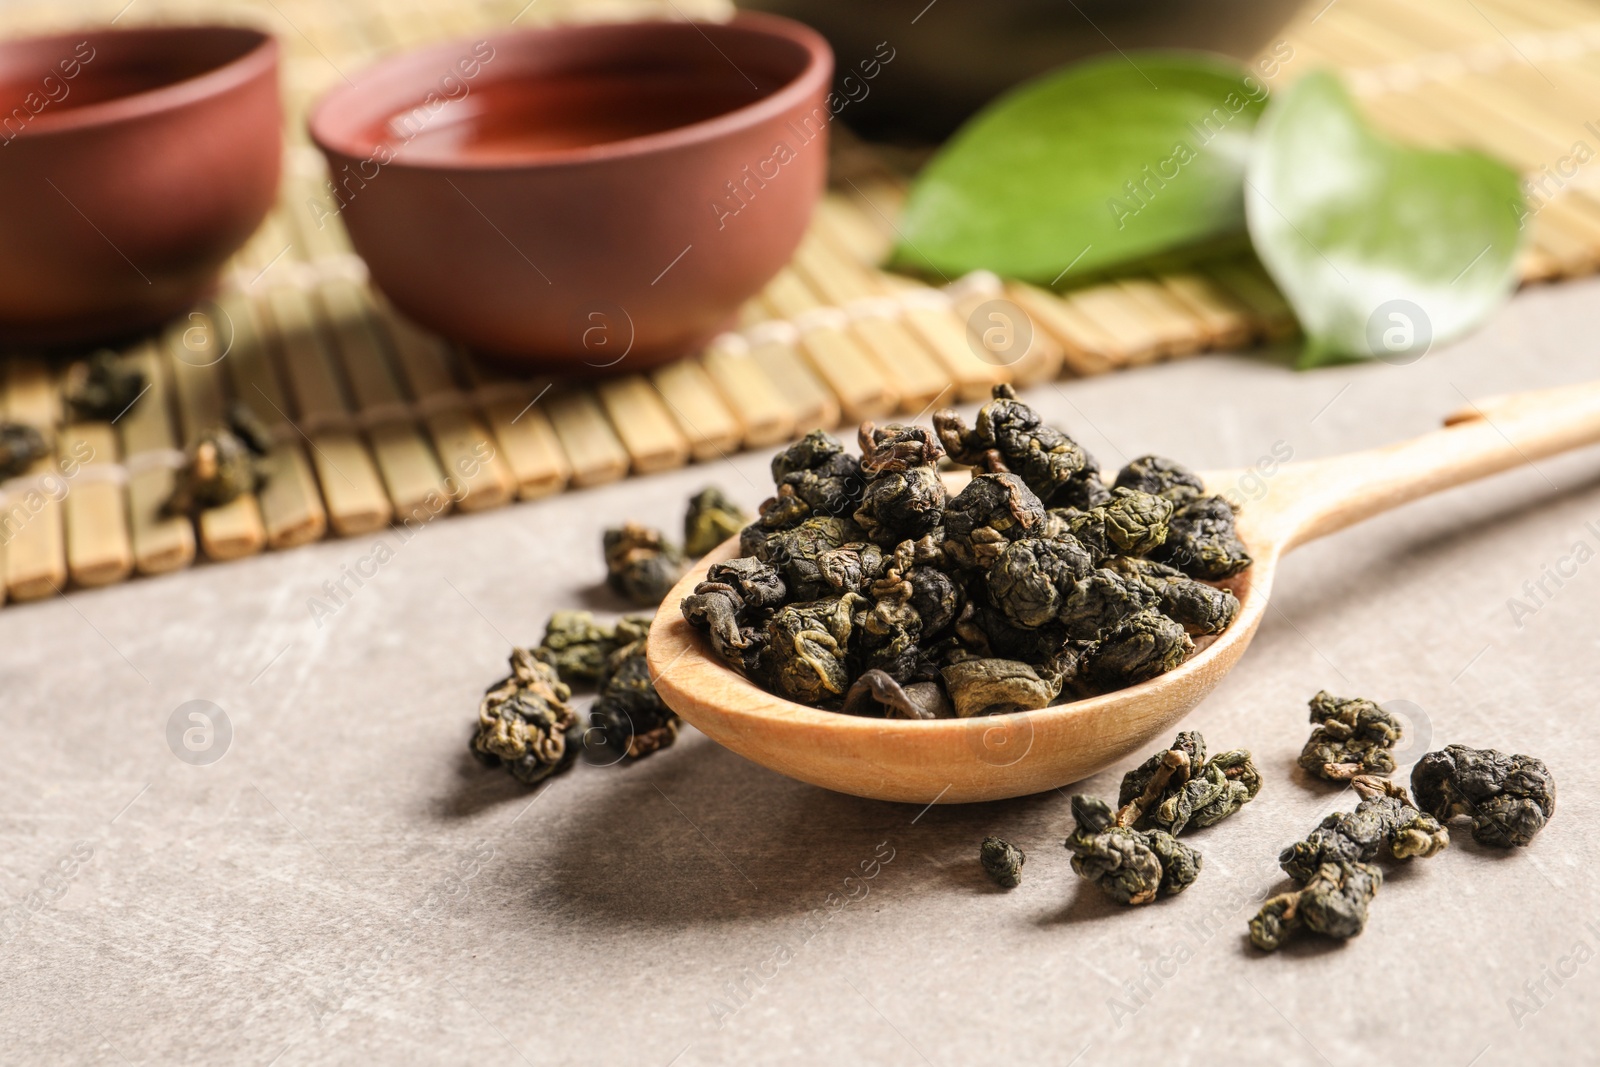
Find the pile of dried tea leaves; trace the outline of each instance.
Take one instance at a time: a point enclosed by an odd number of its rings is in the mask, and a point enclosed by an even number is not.
[[[1403,734],[1402,723],[1371,700],[1338,698],[1323,690],[1309,702],[1314,729],[1298,761],[1311,775],[1334,781],[1348,781],[1363,799],[1353,812],[1329,814],[1310,835],[1280,852],[1279,865],[1300,887],[1267,899],[1248,927],[1252,945],[1273,952],[1300,928],[1345,941],[1365,929],[1370,903],[1385,880],[1377,859],[1405,860],[1433,855],[1449,846],[1448,821],[1457,816],[1469,817],[1475,842],[1502,849],[1528,845],[1555,812],[1555,783],[1546,765],[1536,758],[1452,745],[1424,756],[1411,770],[1413,801],[1402,786],[1382,778],[1396,769],[1393,750]]]
[[[1532,757],[1452,745],[1423,757],[1411,771],[1414,802],[1404,787],[1381,776],[1395,770],[1392,749],[1403,733],[1400,723],[1370,700],[1336,698],[1323,691],[1310,701],[1315,732],[1299,762],[1320,777],[1347,782],[1362,799],[1353,811],[1329,814],[1305,837],[1280,851],[1278,865],[1297,885],[1267,899],[1247,925],[1249,940],[1257,949],[1273,952],[1302,930],[1345,941],[1362,933],[1385,873],[1379,862],[1434,856],[1449,847],[1448,821],[1457,817],[1468,818],[1477,843],[1504,849],[1529,845],[1555,812],[1555,782],[1544,762]],[[1074,872],[1122,905],[1141,905],[1182,893],[1197,881],[1205,865],[1201,853],[1178,836],[1229,818],[1258,795],[1263,781],[1248,750],[1236,749],[1208,756],[1201,733],[1183,730],[1166,750],[1157,752],[1123,776],[1116,809],[1090,794],[1072,795],[1070,809],[1075,825],[1065,842]],[[979,846],[979,865],[994,883],[1008,889],[1019,886],[1024,853],[1010,842],[991,835]],[[1379,770],[1376,774],[1358,773],[1363,766]]]
[[[1203,737],[1198,731],[1180,731],[1170,749],[1157,753],[1124,776],[1119,793],[1119,807],[1115,812],[1103,801],[1088,795],[1074,795],[1070,801],[1077,829],[1065,840],[1074,871],[1122,904],[1137,905],[1182,892],[1198,879],[1204,860],[1196,849],[1176,839],[1187,830],[1210,826],[1234,814],[1260,792],[1261,779],[1248,750],[1234,749],[1208,758]]]
[[[589,611],[565,610],[552,614],[538,647],[512,650],[512,675],[493,685],[483,699],[470,749],[488,765],[503,765],[516,779],[530,785],[569,768],[582,748],[611,755],[609,762],[637,760],[674,744],[682,722],[657,694],[649,675],[646,653],[651,614],[630,614],[614,622],[600,621]],[[689,559],[657,529],[632,522],[604,531],[602,547],[607,566],[607,585],[630,600],[645,606],[657,605],[689,566]],[[706,551],[737,533],[748,518],[718,487],[708,487],[691,498],[684,520],[685,544],[692,554]],[[571,707],[573,689],[592,686],[596,695],[586,717]]]
[[[935,428],[862,425],[859,460],[823,431],[814,431],[772,458],[775,493],[741,534],[741,557],[715,564],[681,608],[722,659],[778,696],[813,706],[864,715],[921,719],[974,716],[1030,709],[1132,685],[1173,669],[1194,653],[1196,637],[1219,633],[1234,620],[1240,606],[1231,591],[1209,583],[1235,576],[1252,562],[1234,529],[1234,510],[1224,498],[1206,494],[1200,478],[1174,461],[1148,455],[1132,462],[1107,486],[1093,457],[1022,402],[1009,386],[998,386],[971,426],[952,410],[934,415]],[[938,471],[945,456],[975,469],[969,485],[950,498]]]
[[[1353,813],[1331,813],[1307,837],[1283,850],[1278,861],[1285,872],[1303,887],[1268,899],[1248,927],[1251,943],[1266,951],[1274,951],[1299,927],[1343,940],[1359,935],[1365,927],[1369,904],[1383,882],[1383,871],[1372,862],[1384,853],[1398,860],[1431,856],[1447,848],[1450,836],[1439,820],[1413,806],[1403,787],[1377,776],[1358,775],[1350,781],[1362,800]]]

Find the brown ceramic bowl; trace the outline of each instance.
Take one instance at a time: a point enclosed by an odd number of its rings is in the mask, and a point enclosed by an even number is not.
[[[276,41],[265,33],[237,27],[195,26],[105,30],[0,42],[0,342],[19,344],[71,343],[148,328],[191,304],[212,286],[221,265],[255,230],[274,202],[280,170],[281,130]]]
[[[396,306],[425,326],[518,365],[589,374],[638,370],[688,352],[728,325],[736,309],[787,263],[804,231],[826,175],[830,52],[821,37],[797,23],[772,16],[742,15],[728,23],[646,22],[537,29],[448,44],[389,59],[326,96],[310,116],[310,134],[327,157],[344,222],[374,281]]]

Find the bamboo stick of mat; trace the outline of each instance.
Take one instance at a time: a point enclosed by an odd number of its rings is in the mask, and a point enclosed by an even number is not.
[[[327,532],[327,515],[302,437],[284,413],[290,409],[265,339],[260,312],[246,292],[223,293],[217,303],[232,326],[232,346],[225,361],[235,401],[245,406],[269,433],[272,443],[265,461],[265,483],[256,495],[269,548],[281,549],[318,540]]]
[[[130,468],[127,490],[130,528],[135,569],[142,574],[158,574],[186,567],[194,560],[196,545],[194,526],[186,517],[165,514],[164,507],[174,488],[175,470],[171,463],[161,462],[162,458],[181,459],[178,447],[179,437],[170,416],[171,388],[166,375],[166,360],[160,357],[155,342],[146,342],[124,357],[144,374],[148,389],[115,423],[125,464]]]
[[[362,426],[395,513],[406,517],[423,508],[433,517],[449,510],[454,505],[444,487],[444,475],[431,449],[417,429],[411,411],[390,368],[388,357],[369,317],[371,301],[360,287],[348,279],[329,279],[318,288],[320,304],[356,408],[357,425]]]
[[[739,312],[741,339],[752,363],[771,381],[793,416],[793,435],[800,435],[812,429],[831,429],[839,424],[841,413],[838,397],[825,384],[798,347],[798,332],[786,323],[775,318],[769,305],[759,296],[746,302]]]
[[[703,367],[725,403],[736,415],[743,428],[742,446],[748,449],[765,447],[787,440],[794,434],[800,415],[800,406],[791,401],[770,374],[754,356],[747,340],[740,335],[726,334],[712,340],[702,357]]]
[[[802,247],[801,266],[815,277],[831,278],[841,306],[890,296],[896,299],[899,327],[929,352],[933,373],[951,386],[954,395],[965,400],[987,399],[995,385],[1012,380],[1011,367],[979,356],[969,341],[966,317],[958,313],[947,295],[901,277],[888,274],[859,262],[834,241],[826,229],[817,229]],[[909,398],[901,403],[909,409],[914,405]]]
[[[662,396],[642,373],[598,380],[594,387],[603,410],[629,455],[633,473],[651,473],[683,466],[690,458],[690,443]],[[714,391],[709,379],[704,387]]]
[[[162,336],[162,347],[173,387],[184,449],[191,450],[204,432],[226,426],[223,371],[219,364],[228,356],[234,331],[217,305],[206,303],[171,325]],[[222,561],[260,552],[266,543],[266,534],[255,492],[246,492],[227,504],[204,509],[197,519],[201,546],[209,558]]]
[[[628,471],[631,458],[608,422],[593,393],[586,388],[569,386],[554,388],[542,402],[544,411],[571,466],[570,485],[584,487],[608,483],[621,479]]]
[[[843,417],[851,423],[881,417],[895,411],[900,397],[877,363],[842,329],[837,321],[795,322],[803,313],[817,311],[820,303],[801,278],[790,268],[784,268],[766,287],[762,296],[773,315],[794,325],[799,334],[798,342],[811,367],[838,398]]]
[[[1217,260],[1205,265],[1204,273],[1217,282],[1248,311],[1257,328],[1257,334],[1270,342],[1289,339],[1299,333],[1299,325],[1292,309],[1265,271],[1252,256]]]
[[[1129,277],[1115,282],[1115,292],[1122,297],[1130,313],[1138,316],[1154,332],[1158,357],[1172,359],[1193,355],[1208,347],[1209,339],[1200,320],[1188,312],[1156,279],[1148,277]]]
[[[670,362],[650,372],[650,379],[689,444],[691,454],[696,460],[707,461],[726,457],[737,450],[747,431],[732,407],[724,402],[712,379],[697,358],[689,357]]]
[[[920,334],[914,330],[900,303],[882,300],[890,293],[889,286],[854,260],[837,252],[813,231],[803,239],[792,262],[792,269],[818,298],[819,306],[849,308],[847,329],[873,358],[898,392],[903,409],[918,411],[965,384],[971,393],[970,383],[957,376],[965,368],[946,365]],[[978,392],[985,395],[994,378],[992,372]],[[948,322],[953,329],[960,333],[959,323]],[[967,363],[977,363],[968,352]],[[945,320],[951,319],[946,305]]]
[[[461,370],[481,408],[498,446],[497,454],[503,459],[511,473],[520,499],[531,500],[562,491],[569,483],[573,469],[541,404],[551,386],[547,383],[537,385],[510,379],[498,370],[458,352]]]
[[[859,203],[837,193],[830,193],[817,205],[812,225],[863,264],[876,267],[887,257],[892,247],[892,233],[876,225],[868,217]]]
[[[67,568],[72,581],[79,586],[95,587],[125,580],[133,570],[132,546],[129,538],[126,494],[120,475],[115,431],[108,422],[69,420],[62,429],[60,451],[64,474],[71,487],[64,501]]]
[[[1159,281],[1175,299],[1200,323],[1208,348],[1235,349],[1245,346],[1256,333],[1258,327],[1245,307],[1216,281],[1197,271],[1178,271],[1161,275]]]
[[[307,440],[330,521],[336,532],[347,537],[380,529],[388,524],[394,511],[374,461],[352,428],[353,420],[333,367],[333,358],[315,322],[308,295],[297,287],[279,286],[269,289],[265,300],[273,341],[295,411],[281,413]]]
[[[970,275],[954,289],[952,309],[964,326],[964,340],[975,354],[981,350],[991,360],[1005,368],[1013,384],[1020,388],[1056,378],[1062,373],[1065,356],[1064,348],[1049,331],[1037,325],[1023,308],[1008,297],[1001,279],[991,274],[977,279]]]
[[[467,399],[451,371],[445,343],[400,316],[386,306],[379,311],[378,321],[385,331],[401,375],[422,412],[424,423],[448,478],[460,486],[455,505],[464,512],[483,510],[503,505],[513,498],[516,487],[509,465],[494,446],[490,430],[468,406]]]
[[[1490,16],[1495,23],[1504,26],[1510,32],[1533,30],[1556,31],[1567,30],[1579,35],[1600,25],[1600,13],[1582,0],[1542,0],[1541,4],[1531,5],[1522,0],[1484,0]]]
[[[5,585],[10,598],[18,601],[36,599],[60,592],[68,578],[60,490],[66,484],[61,478],[59,444],[55,432],[60,419],[60,394],[53,374],[41,359],[14,356],[6,365],[5,412],[7,419],[35,427],[53,446],[24,472],[23,478],[44,480],[24,492],[11,492],[3,518],[6,538]]]

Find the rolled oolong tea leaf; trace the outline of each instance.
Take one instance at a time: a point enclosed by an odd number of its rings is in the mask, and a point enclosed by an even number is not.
[[[597,698],[590,712],[590,726],[599,733],[605,746],[630,760],[636,760],[671,745],[678,735],[681,720],[658,695],[651,680],[646,658],[646,640],[641,638],[613,652],[606,662]]]
[[[708,486],[691,498],[684,520],[684,551],[686,555],[697,558],[707,554],[723,542],[738,534],[750,519],[719,487]]]
[[[816,557],[817,567],[823,582],[835,593],[852,592],[865,593],[882,575],[888,561],[884,549],[872,541],[850,543],[822,552]]]
[[[1240,603],[1231,591],[1190,578],[1175,568],[1152,561],[1130,557],[1119,557],[1109,563],[1109,567],[1126,576],[1136,578],[1156,595],[1158,610],[1182,625],[1187,633],[1193,636],[1220,633],[1235,621],[1240,609]]]
[[[1123,688],[1155,677],[1176,668],[1192,654],[1194,645],[1180,624],[1155,611],[1148,610],[1129,616],[1086,655],[1082,672],[1087,681],[1105,691]]]
[[[1008,543],[1033,535],[1042,530],[1046,520],[1045,511],[1039,499],[1018,476],[1008,473],[977,475],[949,502],[944,511],[945,551],[958,564],[965,567],[986,569],[993,564]]]
[[[932,565],[918,565],[917,542],[906,541],[897,547],[882,577],[869,586],[871,606],[856,618],[857,644],[855,662],[869,669],[883,669],[903,683],[929,672],[927,654],[920,644],[923,634],[933,634],[949,626],[962,606],[962,588],[947,574]]]
[[[835,593],[824,568],[824,557],[847,544],[861,541],[859,529],[851,519],[822,515],[812,515],[793,527],[771,533],[754,555],[776,568],[783,577],[791,599],[800,600],[817,599]]]
[[[762,502],[758,509],[757,519],[740,531],[741,554],[750,555],[759,554],[759,548],[773,532],[792,528],[812,515],[811,506],[798,496],[792,485],[781,485],[774,496]]]
[[[862,673],[851,686],[840,709],[845,714],[896,719],[925,720],[955,717],[955,713],[941,685],[934,681],[918,681],[903,685],[891,675],[881,669],[871,669]]]
[[[145,374],[134,362],[122,360],[113,350],[101,349],[85,360],[74,364],[68,373],[65,385],[66,399],[79,416],[88,419],[106,421],[117,419],[144,393],[147,383]]]
[[[1414,807],[1402,786],[1378,777],[1358,776],[1351,782],[1363,798],[1353,813],[1334,813],[1327,816],[1307,838],[1284,849],[1279,856],[1280,867],[1291,877],[1302,882],[1309,880],[1319,867],[1328,862],[1368,862],[1378,857],[1385,847],[1396,860],[1431,856],[1449,846],[1449,833],[1438,819]]]
[[[265,457],[273,447],[272,435],[263,421],[249,405],[241,401],[236,401],[228,407],[226,414],[226,424],[229,430],[243,442],[247,448],[257,457]]]
[[[868,421],[860,427],[860,442],[863,452],[860,469],[869,477],[853,519],[871,540],[886,547],[925,536],[941,524],[948,495],[935,465],[945,452],[934,434],[925,428],[896,425],[876,428]]]
[[[1116,824],[1109,806],[1092,796],[1073,795],[1071,805],[1076,827],[1064,844],[1073,855],[1072,868],[1082,877],[1096,885],[1120,903],[1128,905],[1146,904],[1159,897],[1180,893],[1197,879],[1203,863],[1201,855],[1162,830],[1142,831]]]
[[[1262,781],[1248,750],[1235,749],[1207,758],[1203,737],[1196,731],[1180,732],[1170,750],[1155,755],[1124,777],[1119,795],[1118,821],[1139,829],[1159,828],[1177,836],[1189,827],[1204,828],[1231,816],[1259,793]]]
[[[1056,621],[1062,613],[1064,603],[1080,579],[1088,578],[1093,567],[1093,558],[1077,539],[1068,534],[1057,538],[1024,538],[1007,544],[987,573],[986,584],[990,603],[1000,610],[1012,625],[1026,629],[1035,629]]]
[[[538,659],[554,667],[562,681],[568,684],[597,681],[603,671],[606,660],[619,645],[616,623],[600,623],[589,611],[563,610],[553,613],[547,623],[542,641],[532,652]],[[649,620],[641,616],[637,617],[647,629]]]
[[[1393,750],[1403,733],[1400,721],[1372,701],[1361,698],[1340,698],[1321,690],[1309,702],[1310,720],[1315,726],[1298,762],[1308,773],[1331,781],[1348,781],[1356,775],[1389,775],[1395,768]]]
[[[1157,608],[1160,599],[1141,579],[1128,577],[1116,570],[1101,568],[1074,583],[1062,602],[1058,618],[1073,639],[1081,641],[1096,641],[1108,636],[1132,616]]]
[[[1170,518],[1166,541],[1150,552],[1150,558],[1177,568],[1191,577],[1207,581],[1218,581],[1235,575],[1250,565],[1252,560],[1236,531],[1236,516],[1233,506],[1221,496],[1201,496],[1193,499],[1179,507]]]
[[[1300,927],[1346,941],[1364,931],[1369,905],[1383,881],[1382,869],[1367,863],[1336,861],[1320,865],[1303,887],[1269,899],[1249,923],[1249,936],[1253,945],[1264,951],[1275,951]]]
[[[225,505],[245,494],[255,492],[264,482],[259,439],[255,441],[246,422],[247,435],[239,435],[234,429],[218,427],[203,431],[186,451],[185,464],[175,472],[174,487],[163,511],[169,515],[194,515],[202,510]]]
[[[1203,735],[1197,731],[1180,731],[1168,749],[1155,753],[1137,767],[1126,773],[1119,787],[1118,820],[1141,829],[1144,813],[1172,790],[1180,789],[1194,769],[1206,763],[1206,749]],[[1132,809],[1132,817],[1123,816]]]
[[[49,455],[51,446],[44,435],[33,426],[12,421],[0,421],[0,479],[10,479],[25,474],[34,463]]]
[[[1061,690],[1062,680],[1058,673],[1020,661],[990,658],[966,660],[943,667],[941,674],[957,717],[963,718],[1047,707]]]
[[[1363,798],[1354,813],[1332,813],[1305,839],[1282,851],[1278,862],[1287,875],[1304,884],[1304,889],[1269,899],[1249,925],[1251,943],[1267,951],[1275,950],[1299,926],[1343,940],[1358,935],[1365,926],[1368,904],[1382,882],[1382,872],[1370,863],[1386,848],[1395,860],[1432,856],[1449,845],[1448,832],[1438,820],[1412,806],[1404,788],[1383,778],[1357,775],[1351,784]]]
[[[704,581],[698,584],[692,594],[681,602],[681,612],[691,625],[707,633],[717,654],[725,661],[741,670],[748,670],[766,635],[759,628],[788,595],[785,583],[774,568],[752,557],[738,557],[711,565]]]
[[[985,872],[996,885],[1006,889],[1016,888],[1021,883],[1021,870],[1026,858],[1022,850],[995,836],[988,836],[981,842],[979,853],[980,863]]]
[[[1479,844],[1502,848],[1527,846],[1555,813],[1556,785],[1548,767],[1541,760],[1521,754],[1508,755],[1492,749],[1477,749],[1453,744],[1440,751],[1426,754],[1412,770],[1411,781],[1418,806],[1443,822],[1460,815],[1472,819],[1472,836]]]
[[[1132,461],[1118,472],[1112,488],[1124,488],[1162,497],[1180,506],[1204,494],[1204,482],[1189,468],[1175,461],[1155,455],[1146,455]]]
[[[999,610],[985,603],[968,602],[963,608],[954,625],[954,635],[969,658],[988,658],[1019,659],[1035,664],[1057,659],[1069,648],[1081,654],[1081,649],[1074,645],[1065,628],[1056,623],[1029,630],[1013,626]]]
[[[921,633],[929,634],[944,630],[955,620],[965,603],[964,589],[960,583],[937,564],[943,555],[925,540],[901,542],[887,561],[883,573],[867,589],[875,602],[875,613],[889,608],[909,613],[919,621]]]
[[[488,689],[480,704],[477,727],[470,744],[470,752],[488,766],[503,766],[517,780],[531,786],[572,766],[583,738],[577,717],[568,704],[571,689],[557,677],[554,668],[536,658],[530,649],[514,649],[510,659],[512,673]]]
[[[640,606],[658,606],[687,570],[687,561],[678,548],[667,541],[659,530],[629,521],[621,527],[608,529],[603,533],[603,551],[607,569],[607,583],[614,591]]]
[[[1018,400],[1013,386],[1002,384],[993,387],[993,399],[979,410],[975,426],[969,428],[957,412],[946,409],[934,414],[935,427],[948,453],[955,462],[997,473],[1014,472],[1048,507],[1092,508],[1109,497],[1095,460],[1066,434],[1045,424],[1041,416],[1030,406]]]
[[[1113,489],[1109,502],[1086,511],[1083,522],[1074,524],[1073,532],[1095,530],[1088,540],[1080,534],[1080,540],[1103,546],[1105,555],[1120,554],[1142,556],[1151,553],[1167,540],[1168,526],[1174,512],[1173,503],[1162,497],[1126,488]]]
[[[851,683],[847,660],[853,627],[853,612],[866,601],[859,594],[847,593],[842,596],[789,605],[777,609],[766,626],[766,639],[760,653],[757,669],[760,679],[772,692],[799,703],[815,705],[844,696]]]
[[[830,516],[850,515],[858,504],[866,481],[858,459],[847,453],[839,441],[824,431],[815,430],[775,455],[771,463],[771,471],[775,485],[782,491],[786,487],[810,512]]]

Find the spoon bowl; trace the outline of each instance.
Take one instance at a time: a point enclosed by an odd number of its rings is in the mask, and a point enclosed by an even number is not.
[[[1281,467],[1258,498],[1241,504],[1237,527],[1255,562],[1226,584],[1240,600],[1242,610],[1229,628],[1171,672],[1123,690],[1040,709],[977,718],[922,721],[859,717],[804,706],[773,695],[722,663],[678,608],[712,564],[738,554],[736,537],[703,559],[666,598],[650,630],[647,656],[658,693],[678,714],[718,742],[749,759],[793,778],[857,796],[921,804],[985,801],[1032,794],[1080,780],[1161,739],[1214,689],[1240,659],[1267,613],[1273,579],[1282,556],[1292,548],[1424,495],[1600,440],[1600,383],[1485,399],[1446,419],[1446,428],[1381,449]],[[1204,474],[1208,491],[1235,496],[1243,470]]]

